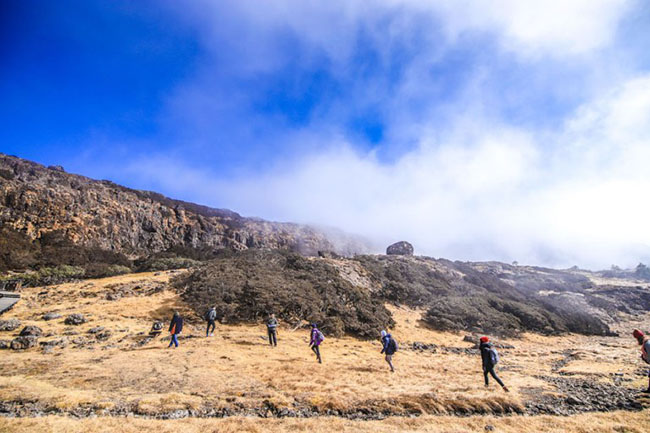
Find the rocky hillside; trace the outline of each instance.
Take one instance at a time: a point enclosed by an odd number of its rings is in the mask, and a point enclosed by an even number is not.
[[[256,322],[273,312],[286,322],[296,324],[317,321],[329,334],[340,335],[347,333],[363,338],[375,336],[378,329],[391,325],[393,319],[382,305],[389,304],[417,309],[423,312],[421,320],[433,329],[444,331],[464,331],[512,336],[528,331],[546,334],[579,333],[589,335],[611,335],[614,324],[625,318],[635,317],[650,309],[650,286],[632,280],[620,282],[624,285],[612,286],[610,280],[594,281],[598,274],[575,270],[557,270],[526,266],[514,266],[501,263],[469,263],[406,255],[358,255],[352,258],[308,258],[287,252],[250,250],[239,252],[224,252],[208,263],[175,279],[173,284],[187,303],[200,315],[210,305],[215,305],[223,323]]]
[[[12,245],[25,244],[24,251],[16,251],[10,259],[18,259],[32,248],[40,248],[29,243],[39,242],[53,245],[46,238],[54,233],[58,244],[69,242],[71,245],[119,254],[130,258],[141,257],[175,248],[214,250],[224,248],[239,250],[250,248],[282,248],[308,255],[315,255],[320,250],[330,250],[346,255],[363,251],[366,247],[358,238],[326,234],[309,226],[287,223],[276,223],[253,218],[245,218],[232,211],[207,207],[168,198],[154,192],[134,190],[106,181],[99,181],[68,173],[58,166],[47,167],[15,157],[0,154],[0,225],[3,240],[13,236]],[[14,263],[8,263],[5,268],[12,268]],[[336,245],[329,239],[336,239]]]

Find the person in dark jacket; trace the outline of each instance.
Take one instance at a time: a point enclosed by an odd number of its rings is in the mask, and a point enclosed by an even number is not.
[[[392,340],[392,336],[384,330],[382,330],[381,333],[382,349],[380,353],[385,355],[385,359],[388,364],[392,373],[395,371],[392,363],[392,357],[395,352],[396,345]]]
[[[319,363],[323,363],[322,362],[321,356],[319,348],[324,339],[323,335],[320,330],[317,329],[317,324],[313,323],[311,325],[312,328],[310,336],[310,341],[309,345],[316,356]]]
[[[206,312],[205,318],[207,322],[206,337],[212,336],[216,326],[215,327],[215,323],[217,316],[216,307],[213,306],[211,309]]]
[[[644,333],[641,330],[635,329],[632,334],[637,341],[641,348],[641,358],[645,363],[650,364],[650,338],[646,337]],[[648,373],[649,380],[648,384],[648,388],[642,392],[646,393],[650,393],[650,370]]]
[[[179,345],[177,337],[182,331],[183,325],[183,319],[178,312],[174,312],[173,316],[170,323],[169,330],[171,335],[171,339],[170,343],[168,347],[170,347],[173,345],[178,348]]]
[[[504,385],[503,381],[499,378],[495,371],[495,363],[493,359],[492,350],[492,343],[490,343],[488,337],[481,337],[479,347],[482,359],[482,366],[484,375],[485,387],[489,387],[489,381],[488,374],[492,376],[502,388],[505,392],[509,392],[508,388]]]
[[[268,319],[266,323],[269,342],[270,346],[277,346],[277,334],[278,320],[276,319],[274,314],[271,314]]]

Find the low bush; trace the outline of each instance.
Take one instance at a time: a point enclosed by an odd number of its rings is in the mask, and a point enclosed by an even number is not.
[[[294,324],[305,322],[316,322],[326,334],[338,336],[347,333],[363,338],[376,338],[379,330],[395,325],[381,298],[371,296],[368,291],[352,285],[341,277],[335,268],[322,260],[312,260],[288,251],[253,249],[239,252],[223,251],[219,257],[191,273],[178,276],[171,282],[181,293],[183,298],[201,316],[209,306],[216,306],[219,320],[229,323],[262,321],[272,312],[282,320]]]

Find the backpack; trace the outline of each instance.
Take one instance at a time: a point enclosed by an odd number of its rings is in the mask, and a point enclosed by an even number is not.
[[[205,313],[204,318],[207,321],[215,320],[216,318],[216,311],[214,311],[211,309]]]
[[[316,340],[320,343],[322,343],[323,342],[325,337],[321,331],[317,329],[316,332]]]
[[[489,353],[490,360],[493,366],[498,364],[499,360],[500,360],[498,352],[493,348],[489,348],[488,351],[488,355]]]
[[[392,337],[389,341],[388,346],[388,351],[390,351],[394,353],[397,352],[398,349],[398,345],[395,339],[393,338]]]

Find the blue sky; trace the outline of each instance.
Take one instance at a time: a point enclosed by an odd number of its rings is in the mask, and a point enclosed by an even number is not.
[[[650,10],[645,2],[628,0],[584,0],[539,2],[462,0],[456,2],[403,0],[369,1],[122,2],[25,0],[0,3],[0,151],[44,163],[62,165],[69,171],[264,218],[339,227],[369,237],[379,246],[394,240],[409,239],[420,253],[457,259],[494,259],[555,265],[608,266],[613,263],[628,265],[650,258],[649,207],[635,198],[647,192],[650,178],[642,173],[650,158]]]

